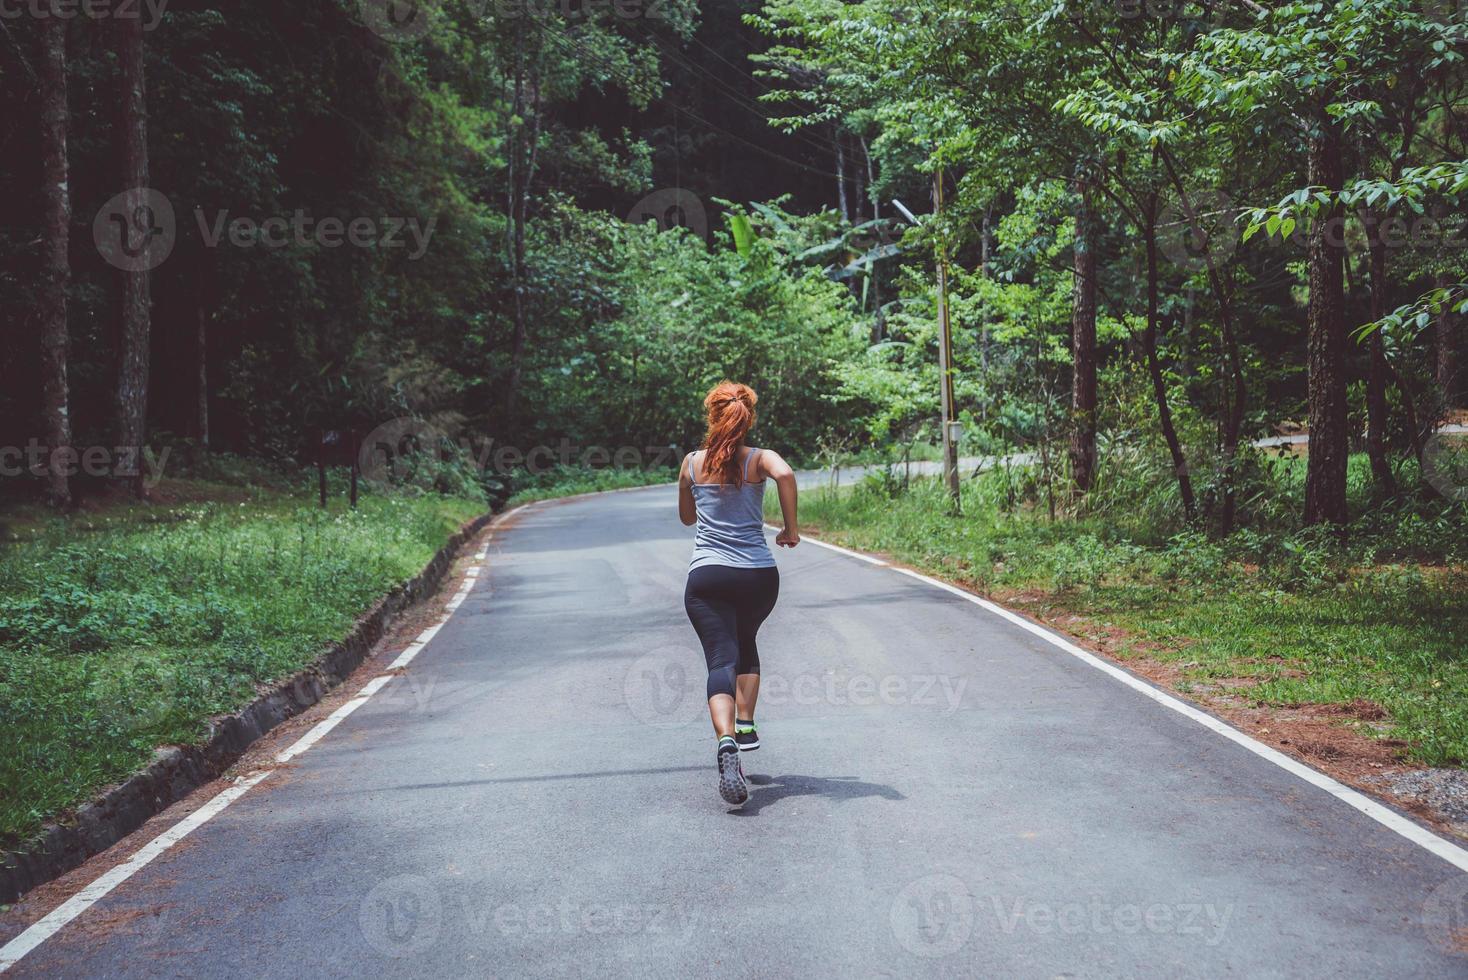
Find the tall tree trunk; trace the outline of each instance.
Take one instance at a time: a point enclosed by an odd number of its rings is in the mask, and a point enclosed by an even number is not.
[[[1232,301],[1235,289],[1232,272],[1226,278],[1215,268],[1211,256],[1209,260],[1209,276],[1213,291],[1219,302],[1219,323],[1231,384],[1222,442],[1223,462],[1223,493],[1220,527],[1223,534],[1231,533],[1235,519],[1237,492],[1237,464],[1246,404],[1247,390],[1243,367],[1243,360],[1237,335],[1233,328]]]
[[[1197,515],[1196,502],[1185,455],[1177,435],[1167,395],[1167,389],[1158,354],[1159,280],[1156,231],[1156,195],[1152,194],[1148,202],[1145,213],[1146,226],[1144,230],[1147,268],[1147,311],[1143,339],[1143,344],[1161,429],[1172,460],[1187,521],[1193,524]]]
[[[1424,460],[1426,432],[1423,427],[1415,406],[1414,396],[1404,380],[1389,361],[1385,361],[1386,370],[1390,380],[1398,389],[1402,402],[1402,408],[1412,445],[1414,455],[1420,466]]]
[[[841,130],[838,126],[833,126],[836,171],[838,194],[839,210],[844,223],[850,224],[852,220],[845,173],[845,155]]]
[[[1395,481],[1386,452],[1386,429],[1388,424],[1387,387],[1387,367],[1383,341],[1379,330],[1373,330],[1367,340],[1369,360],[1366,391],[1367,419],[1367,448],[1378,498],[1391,497],[1395,492]],[[1373,320],[1380,320],[1386,313],[1387,280],[1386,275],[1387,260],[1385,243],[1381,234],[1381,214],[1368,208],[1363,217],[1368,232],[1370,272],[1370,312]]]
[[[1312,221],[1307,241],[1309,292],[1307,348],[1309,449],[1305,493],[1305,523],[1345,523],[1348,517],[1346,493],[1348,445],[1345,352],[1345,331],[1341,228],[1341,207],[1337,204],[1323,211]],[[1340,138],[1334,123],[1322,119],[1308,140],[1309,184],[1322,187],[1333,196],[1341,189],[1343,179]]]
[[[870,341],[873,346],[882,341],[886,332],[886,328],[883,311],[883,303],[880,273],[881,266],[879,261],[872,261],[869,270],[873,301],[874,317],[870,332]]]
[[[118,441],[124,455],[122,470],[134,494],[141,499],[144,494],[142,449],[144,444],[149,380],[150,340],[150,273],[146,271],[123,271],[121,348],[116,396],[116,426]],[[123,183],[130,192],[137,191],[139,198],[149,182],[147,142],[146,98],[142,21],[136,17],[114,18],[122,91],[120,124],[122,137]]]
[[[530,196],[536,168],[538,144],[542,119],[541,55],[537,55],[526,78],[521,68],[517,66],[514,97],[515,117],[519,123],[511,147],[509,216],[510,220],[514,326],[509,380],[505,397],[506,417],[513,415],[519,393],[528,338],[528,315],[525,278],[526,256],[526,228]],[[526,100],[526,88],[530,89],[528,106]]]
[[[201,450],[208,451],[210,441],[208,399],[207,348],[208,301],[206,288],[208,261],[201,258],[200,274],[196,286],[196,330],[194,350],[195,356],[195,434]]]
[[[880,343],[886,334],[886,326],[883,309],[879,261],[873,260],[870,269],[875,317],[871,333],[872,344]],[[867,195],[870,200],[874,222],[881,218],[880,200],[873,191],[875,184],[875,170],[868,144],[863,136],[858,135],[857,139],[861,149],[866,173],[866,185]],[[879,235],[879,243],[885,243],[885,235]]]
[[[1073,359],[1070,454],[1074,495],[1081,496],[1088,492],[1094,483],[1096,461],[1097,357],[1096,324],[1097,304],[1096,261],[1090,185],[1084,177],[1077,177],[1073,185],[1078,198],[1077,207],[1073,267],[1072,355]]]
[[[1461,342],[1461,316],[1452,312],[1445,311],[1439,318],[1435,327],[1435,379],[1444,402],[1443,409],[1451,409],[1457,406],[1459,392],[1457,375],[1458,347]],[[1435,284],[1438,288],[1446,288],[1454,285],[1454,277],[1444,271],[1436,277]]]
[[[991,275],[992,245],[992,204],[985,207],[982,218],[980,252],[980,266],[982,276],[987,280]],[[990,344],[990,326],[989,313],[986,307],[980,327],[980,346],[981,370],[987,374],[989,366]]]
[[[858,136],[859,144],[862,150],[866,173],[866,183],[867,195],[870,200],[873,220],[881,218],[880,209],[880,200],[872,190],[875,186],[875,173],[872,159],[867,142],[863,136]]]
[[[61,457],[74,453],[69,412],[68,356],[69,338],[67,292],[70,281],[68,249],[71,211],[69,198],[67,78],[65,60],[67,22],[53,10],[39,24],[42,52],[40,65],[43,196],[43,279],[40,292],[40,327],[43,385],[43,412],[50,455],[47,468],[48,496],[53,507],[64,508],[72,503],[68,472],[73,467]]]
[[[522,272],[519,264],[523,241],[517,221],[524,121],[524,34],[523,17],[516,21],[515,63],[513,71],[513,93],[511,101],[511,133],[508,141],[506,195],[507,241],[512,294],[513,330],[509,375],[504,395],[504,408],[507,418],[513,413],[519,385],[526,329],[524,318]]]
[[[1225,403],[1222,436],[1222,503],[1219,529],[1225,535],[1232,531],[1235,519],[1237,458],[1241,438],[1247,393],[1241,350],[1233,324],[1234,278],[1220,270],[1211,250],[1204,248],[1203,254],[1209,285],[1217,304],[1220,333],[1231,387],[1224,397]],[[1159,146],[1154,157],[1164,165],[1170,182],[1177,192],[1190,225],[1189,232],[1201,240],[1207,240],[1201,229],[1200,217],[1169,153]],[[1193,308],[1191,289],[1185,309],[1185,334],[1191,339]],[[1191,365],[1184,364],[1185,373],[1192,370]]]

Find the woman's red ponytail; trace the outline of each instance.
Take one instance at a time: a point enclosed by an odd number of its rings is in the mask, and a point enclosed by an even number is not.
[[[724,380],[710,390],[704,399],[707,421],[707,433],[703,446],[706,453],[702,467],[706,479],[712,480],[717,473],[720,483],[739,484],[742,478],[738,450],[748,432],[755,423],[757,395],[749,386]]]

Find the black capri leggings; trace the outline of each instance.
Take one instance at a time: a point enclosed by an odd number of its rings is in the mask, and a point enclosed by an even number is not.
[[[757,631],[774,607],[779,592],[779,576],[776,567],[753,568],[707,565],[692,569],[688,576],[684,599],[685,610],[702,643],[708,670],[707,695],[726,694],[735,696],[735,675],[759,674],[760,668],[756,639]]]

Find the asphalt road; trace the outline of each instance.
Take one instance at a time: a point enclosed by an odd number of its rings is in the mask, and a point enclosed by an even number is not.
[[[678,523],[667,487],[536,506],[492,540],[488,562],[469,598],[404,672],[318,743],[127,881],[18,963],[13,975],[54,977],[399,976],[1155,976],[1465,976],[1468,958],[1453,954],[1449,930],[1462,924],[1468,876],[1339,800],[1000,617],[917,579],[809,544],[779,554],[782,598],[762,634],[761,750],[744,756],[754,795],[740,812],[718,800],[700,654],[680,602],[691,533]]]

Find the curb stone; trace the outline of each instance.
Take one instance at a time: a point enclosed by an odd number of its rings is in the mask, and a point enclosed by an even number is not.
[[[210,720],[208,736],[198,745],[159,747],[146,769],[107,789],[67,819],[55,821],[14,850],[0,851],[0,903],[12,903],[29,890],[59,877],[115,844],[162,811],[228,769],[257,740],[284,721],[315,705],[359,666],[405,610],[437,589],[462,548],[498,516],[485,514],[463,525],[439,550],[419,574],[394,588],[359,618],[343,640],[328,647],[309,666],[273,684],[240,711]]]

